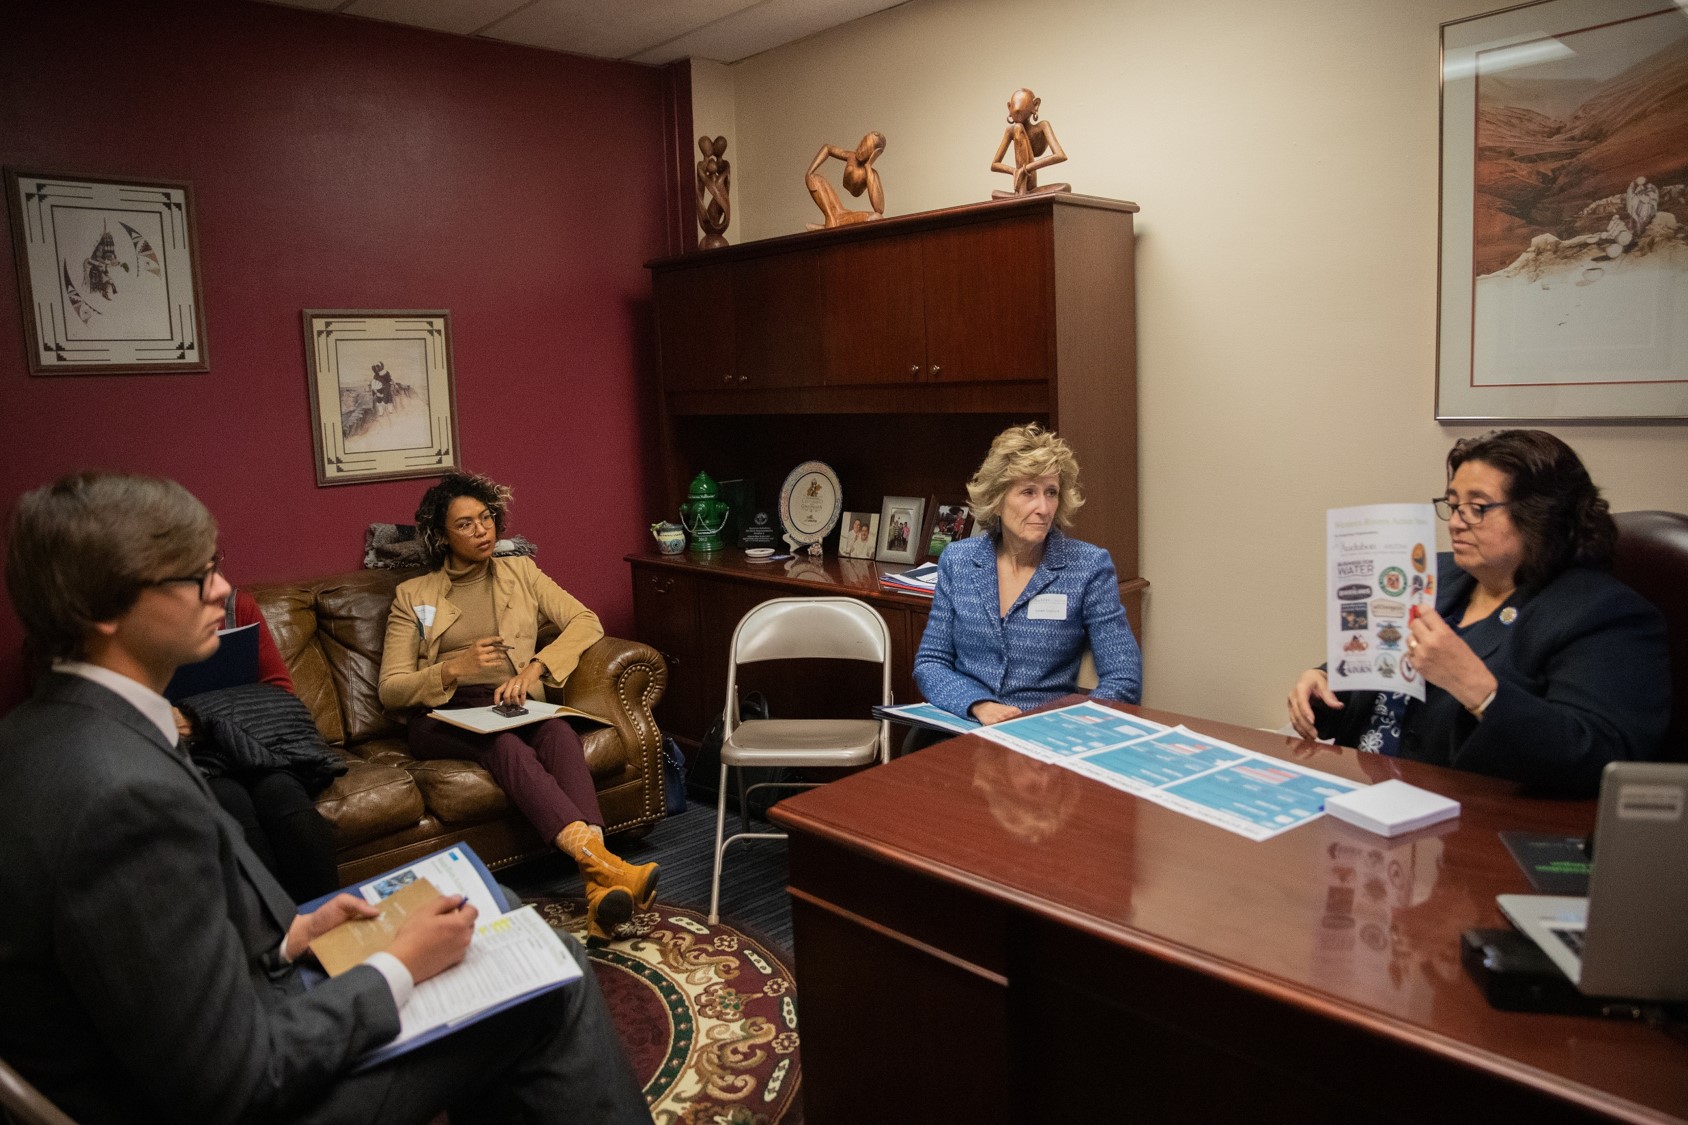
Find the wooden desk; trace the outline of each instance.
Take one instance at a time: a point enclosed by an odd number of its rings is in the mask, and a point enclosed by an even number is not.
[[[960,738],[783,801],[770,815],[791,833],[791,886],[801,1012],[806,1119],[813,1125],[874,1119],[918,1122],[1269,1121],[1688,1121],[1688,1040],[1634,1023],[1492,1011],[1458,963],[1458,934],[1469,926],[1504,926],[1493,896],[1529,886],[1496,834],[1503,829],[1582,834],[1592,827],[1594,803],[1522,798],[1510,783],[1145,709],[1123,708],[1360,781],[1395,776],[1462,801],[1461,819],[1391,841],[1327,818],[1258,844],[975,737]]]

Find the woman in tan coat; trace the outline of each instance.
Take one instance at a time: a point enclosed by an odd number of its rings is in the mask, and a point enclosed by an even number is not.
[[[408,715],[408,746],[416,758],[467,757],[480,761],[531,824],[578,863],[585,878],[589,937],[602,941],[654,898],[658,866],[626,864],[604,846],[602,815],[578,735],[565,719],[553,718],[492,734],[480,734],[428,717],[430,708],[522,704],[564,684],[585,650],[605,634],[596,616],[524,557],[493,558],[494,546],[504,531],[511,490],[479,475],[453,472],[427,491],[414,517],[434,570],[397,587],[383,651],[379,690],[383,706]],[[542,621],[556,625],[561,634],[545,648],[535,651]]]

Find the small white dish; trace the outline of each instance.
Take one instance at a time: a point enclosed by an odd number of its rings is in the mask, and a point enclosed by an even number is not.
[[[765,559],[771,557],[774,553],[772,548],[761,547],[759,548],[751,548],[745,549],[744,553],[748,558],[757,559]]]

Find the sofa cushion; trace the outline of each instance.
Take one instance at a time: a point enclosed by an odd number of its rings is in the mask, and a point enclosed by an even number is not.
[[[316,585],[316,609],[321,645],[339,697],[346,742],[350,747],[372,738],[403,737],[403,728],[381,708],[378,689],[380,666],[386,628],[396,586],[419,572],[413,571],[373,570],[327,580]]]
[[[289,671],[296,693],[309,709],[325,742],[333,746],[345,743],[345,732],[338,696],[328,664],[317,641],[317,621],[314,590],[307,586],[266,585],[254,587],[252,592]]]
[[[316,796],[316,808],[333,827],[337,846],[343,849],[411,828],[424,815],[424,798],[413,778],[405,770],[348,756],[349,770]]]

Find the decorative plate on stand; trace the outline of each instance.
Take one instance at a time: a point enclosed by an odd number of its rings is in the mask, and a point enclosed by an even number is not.
[[[807,461],[794,468],[788,476],[780,492],[779,511],[785,539],[794,552],[805,545],[810,555],[822,554],[821,541],[837,527],[842,509],[842,492],[836,473],[821,461]]]

